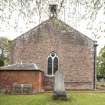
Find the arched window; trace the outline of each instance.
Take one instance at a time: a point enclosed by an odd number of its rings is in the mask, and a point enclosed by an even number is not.
[[[55,73],[58,69],[58,57],[54,51],[53,52],[52,51],[48,57],[48,75],[54,75]]]

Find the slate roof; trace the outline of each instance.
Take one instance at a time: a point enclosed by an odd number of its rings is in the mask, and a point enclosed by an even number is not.
[[[19,64],[14,64],[6,66],[1,67],[0,70],[37,70],[42,71],[40,70],[39,70],[36,64],[32,63],[21,63]]]

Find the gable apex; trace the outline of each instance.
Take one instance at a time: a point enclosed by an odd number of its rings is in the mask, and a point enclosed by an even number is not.
[[[67,24],[64,22],[55,17],[53,17],[45,21],[33,28],[28,31],[15,39],[13,40],[23,39],[23,38],[27,39],[32,36],[32,35],[36,33],[37,35],[39,31],[40,34],[40,31],[44,29],[44,27],[49,26],[53,27],[53,30],[58,32],[58,31],[65,34],[66,33],[70,33],[68,34],[72,33],[73,37],[80,37],[84,40],[86,40],[90,42],[95,42],[93,40],[80,32]]]

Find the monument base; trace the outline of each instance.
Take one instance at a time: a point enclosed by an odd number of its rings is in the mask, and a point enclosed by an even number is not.
[[[67,100],[67,96],[65,92],[53,92],[53,99],[56,100]]]

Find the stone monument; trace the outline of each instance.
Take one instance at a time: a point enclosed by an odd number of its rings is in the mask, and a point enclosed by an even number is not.
[[[58,100],[56,99],[67,100],[67,96],[65,91],[64,80],[63,72],[59,70],[55,73],[54,87],[53,95],[53,99]]]

